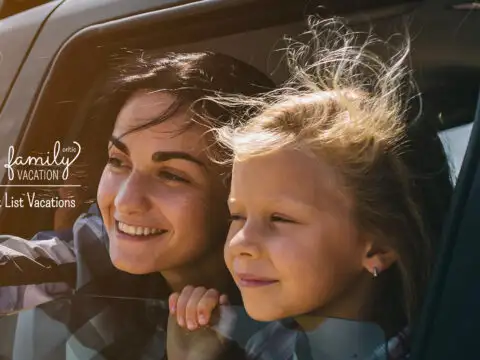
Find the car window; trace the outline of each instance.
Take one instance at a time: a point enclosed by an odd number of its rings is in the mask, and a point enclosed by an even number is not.
[[[473,125],[473,123],[468,124],[456,127],[440,132],[440,137],[443,143],[448,157],[450,162],[452,174],[452,179],[456,181],[462,165],[464,159]]]

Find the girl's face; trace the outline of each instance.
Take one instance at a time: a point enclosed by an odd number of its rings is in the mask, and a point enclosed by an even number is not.
[[[269,154],[234,163],[232,184],[229,204],[232,221],[225,248],[225,257],[227,265],[241,291],[247,311],[255,320],[270,321],[323,309],[326,316],[355,317],[359,309],[359,297],[365,296],[365,285],[373,281],[365,269],[371,260],[365,255],[369,249],[369,243],[360,240],[353,217],[352,204],[340,191],[339,180],[334,169],[328,166],[317,158],[296,150],[285,149]]]
[[[110,239],[110,255],[115,267],[131,273],[142,274],[158,271],[183,270],[195,267],[198,261],[210,254],[221,251],[228,224],[226,208],[227,189],[222,184],[221,170],[209,161],[205,151],[209,141],[204,135],[205,129],[198,125],[191,126],[187,131],[179,132],[189,120],[187,113],[180,111],[165,122],[121,137],[128,131],[160,116],[175,99],[166,93],[138,92],[128,101],[118,115],[109,149],[109,160],[102,175],[97,196],[100,209]],[[219,263],[223,265],[220,256]]]

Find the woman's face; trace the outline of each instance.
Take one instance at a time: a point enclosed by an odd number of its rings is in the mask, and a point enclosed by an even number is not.
[[[187,131],[179,132],[189,120],[189,114],[182,110],[163,123],[121,137],[128,131],[160,116],[175,99],[170,95],[143,91],[133,95],[120,111],[113,132],[109,148],[109,160],[102,174],[98,191],[98,202],[110,241],[110,256],[116,268],[135,274],[172,270],[193,265],[208,254],[223,246],[228,220],[226,210],[227,189],[222,184],[221,169],[210,162],[205,152],[209,139],[204,135],[205,129],[198,125],[190,126]]]
[[[365,270],[367,245],[359,239],[350,202],[342,193],[335,170],[319,160],[300,151],[286,149],[234,163],[231,193],[229,201],[232,222],[225,247],[225,257],[227,265],[241,291],[246,310],[255,320],[268,321],[304,314],[323,308],[327,316],[355,317],[359,292],[352,291],[364,279],[372,281]]]

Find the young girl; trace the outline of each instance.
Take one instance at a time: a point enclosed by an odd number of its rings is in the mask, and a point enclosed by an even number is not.
[[[414,119],[409,93],[410,75],[404,65],[408,55],[408,46],[404,46],[386,63],[368,49],[378,41],[369,36],[365,44],[356,47],[357,35],[334,20],[319,24],[311,20],[309,33],[314,39],[308,44],[292,43],[286,52],[293,78],[284,88],[261,99],[221,98],[215,100],[227,106],[246,104],[262,107],[261,113],[238,128],[223,128],[219,133],[219,141],[233,151],[233,172],[229,202],[231,225],[224,252],[226,263],[240,290],[246,310],[254,320],[273,321],[292,318],[304,329],[309,329],[306,314],[378,323],[390,339],[390,356],[397,358],[406,358],[409,349],[397,347],[419,312],[432,263],[435,248],[448,207],[452,189],[446,157],[435,130],[425,119]],[[170,303],[180,325],[193,329],[210,322],[210,313],[217,304],[227,302],[216,290],[188,287],[171,297]]]

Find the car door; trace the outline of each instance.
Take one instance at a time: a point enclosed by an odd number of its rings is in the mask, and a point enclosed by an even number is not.
[[[0,71],[0,111],[5,103],[14,82],[19,73],[24,62],[27,58],[37,35],[38,35],[47,19],[60,4],[62,1],[56,0],[30,10],[19,15],[6,18],[0,20],[0,58],[1,62]]]

